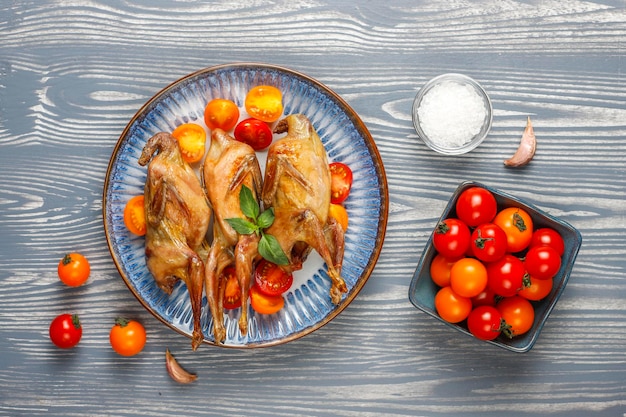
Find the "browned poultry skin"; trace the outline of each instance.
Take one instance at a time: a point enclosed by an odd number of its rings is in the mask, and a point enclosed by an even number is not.
[[[265,231],[277,239],[281,247],[290,260],[290,264],[282,268],[288,271],[300,269],[311,248],[315,249],[327,264],[331,281],[330,295],[333,302],[338,304],[347,289],[346,284],[340,274],[344,248],[344,237],[342,228],[328,215],[330,203],[330,174],[326,152],[320,139],[308,119],[302,114],[288,116],[279,122],[274,129],[275,133],[288,132],[286,136],[274,142],[269,148],[262,199],[266,209],[273,206],[275,213],[275,222]]]
[[[255,234],[247,235],[239,235],[228,223],[225,219],[236,218],[245,218],[240,207],[239,193],[243,185],[247,186],[255,197],[260,196],[262,184],[262,176],[255,151],[248,145],[237,141],[219,128],[212,131],[211,144],[204,163],[203,172],[204,187],[214,212],[213,240],[206,265],[205,285],[213,322],[213,332],[216,343],[222,343],[226,334],[223,321],[223,300],[225,285],[220,279],[221,273],[226,266],[235,263],[236,273],[241,290],[242,305],[239,326],[242,335],[247,334],[247,309],[253,262],[258,253],[259,236]]]
[[[188,289],[193,315],[193,324],[192,347],[195,351],[204,339],[201,327],[201,308],[204,273],[204,261],[207,251],[206,234],[210,221],[211,211],[199,180],[189,165],[183,160],[176,140],[168,133],[161,132],[150,138],[144,148],[138,162],[143,166],[148,165],[146,183],[144,188],[147,229],[145,240],[145,251],[147,259],[147,266],[159,287],[169,295],[179,278],[184,281]]]

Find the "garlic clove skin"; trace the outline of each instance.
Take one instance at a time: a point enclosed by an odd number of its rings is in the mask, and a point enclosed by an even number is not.
[[[197,379],[197,375],[188,372],[180,366],[176,360],[166,347],[166,368],[170,376],[174,381],[185,384],[193,382]]]
[[[523,133],[518,149],[512,157],[504,161],[504,166],[515,167],[520,167],[528,164],[532,159],[536,151],[536,139],[530,117],[528,117],[526,127]]]

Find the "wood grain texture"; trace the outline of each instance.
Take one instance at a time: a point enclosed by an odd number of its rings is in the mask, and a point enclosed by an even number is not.
[[[626,416],[626,84],[625,80],[626,4],[623,0],[510,1],[404,0],[385,2],[335,0],[269,1],[36,1],[0,1],[0,342],[0,416],[441,416]],[[246,351],[208,347],[191,353],[188,340],[166,328],[146,312],[126,288],[110,258],[102,226],[102,188],[111,151],[126,124],[143,103],[163,87],[189,73],[211,65],[244,61],[269,62],[309,74],[339,93],[361,116],[375,139],[385,165],[390,191],[390,213],[385,245],[374,273],[355,301],[330,324],[303,339],[277,347]],[[414,308],[407,299],[408,285],[433,225],[456,186],[463,180],[481,181],[532,202],[580,229],[584,242],[567,287],[534,348],[527,354],[513,354],[455,333]],[[420,85],[443,72],[460,72],[476,78],[490,94],[494,107],[493,129],[482,146],[465,156],[437,156],[420,142],[411,123],[411,104]],[[120,358],[109,348],[108,331],[117,315],[134,316],[146,325],[150,342],[138,357]],[[80,346],[70,351],[55,349],[47,339],[48,324],[56,314],[68,311],[80,313],[85,330]],[[93,263],[90,283],[74,290],[63,286],[56,277],[56,264],[66,251],[81,250]],[[507,169],[501,164],[517,147],[527,116],[531,116],[539,142],[536,158],[524,169]],[[165,372],[164,354],[166,346],[199,380],[190,386],[176,385]]]

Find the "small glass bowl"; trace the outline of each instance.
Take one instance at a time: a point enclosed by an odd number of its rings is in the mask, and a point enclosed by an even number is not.
[[[484,89],[473,79],[465,75],[454,73],[448,73],[436,77],[427,82],[419,91],[413,103],[412,114],[413,123],[418,135],[428,147],[437,152],[448,155],[458,155],[466,153],[474,149],[482,143],[491,128],[493,113],[491,101]]]

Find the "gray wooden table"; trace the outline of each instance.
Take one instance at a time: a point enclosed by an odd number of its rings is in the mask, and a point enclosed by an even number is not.
[[[379,416],[525,416],[626,416],[626,4],[623,0],[559,1],[318,1],[49,1],[2,0],[0,12],[0,415],[13,416]],[[270,62],[308,74],[335,90],[357,111],[373,135],[385,164],[390,194],[390,211],[385,243],[376,269],[355,301],[331,323],[300,340],[267,349],[237,350],[205,346],[192,353],[187,339],[161,324],[141,306],[123,283],[109,255],[102,225],[102,189],[110,154],[125,125],[144,102],[175,79],[207,66],[240,61]],[[409,283],[431,229],[454,189],[464,180],[476,180],[524,198],[580,229],[584,241],[567,288],[533,349],[518,355],[454,332],[412,306],[407,297]],[[443,72],[460,72],[476,78],[490,94],[495,111],[492,131],[481,147],[464,156],[448,157],[435,154],[418,140],[410,119],[411,102],[422,83]],[[148,332],[148,344],[139,356],[123,359],[110,349],[107,331],[118,314],[142,320]],[[48,338],[48,324],[55,315],[69,310],[80,313],[85,329],[81,344],[69,351],[54,348]],[[72,290],[57,281],[56,264],[66,251],[82,251],[93,263],[89,284]],[[532,117],[539,143],[536,158],[524,169],[506,169],[501,162],[515,151],[528,114]],[[200,379],[188,386],[175,384],[167,375],[163,359],[166,346]]]

